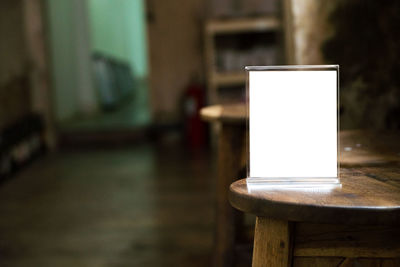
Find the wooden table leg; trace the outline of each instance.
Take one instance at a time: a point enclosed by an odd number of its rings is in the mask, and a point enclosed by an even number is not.
[[[254,238],[253,259],[252,266],[255,267],[268,266],[285,267],[290,266],[291,260],[291,253],[292,247],[290,235],[289,222],[262,217],[257,217]]]
[[[236,236],[236,218],[239,213],[230,206],[228,199],[228,192],[230,184],[241,177],[238,177],[241,166],[241,163],[243,155],[243,143],[245,135],[245,128],[241,125],[237,125],[223,124],[218,141],[218,169],[217,192],[216,200],[217,198],[215,245],[215,253],[214,264],[219,267],[232,266],[233,264],[233,255]]]

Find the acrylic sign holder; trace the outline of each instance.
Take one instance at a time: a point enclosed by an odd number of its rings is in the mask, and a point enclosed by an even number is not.
[[[247,185],[254,187],[274,187],[291,188],[304,187],[308,188],[319,187],[333,187],[340,186],[339,175],[339,136],[338,103],[339,69],[338,65],[303,65],[301,66],[256,66],[246,67],[247,75],[247,160]]]

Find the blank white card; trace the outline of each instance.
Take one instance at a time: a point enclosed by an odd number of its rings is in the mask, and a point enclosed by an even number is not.
[[[249,70],[249,177],[276,178],[322,178],[338,176],[337,156],[337,70],[293,70],[253,71]]]

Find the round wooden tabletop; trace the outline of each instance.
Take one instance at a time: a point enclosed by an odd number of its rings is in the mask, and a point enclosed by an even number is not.
[[[246,104],[242,103],[237,104],[223,105],[215,105],[202,108],[200,112],[201,118],[206,121],[214,122],[218,121],[228,123],[236,123],[245,124],[246,120]]]
[[[341,179],[342,187],[330,189],[254,189],[247,186],[245,179],[234,182],[230,187],[229,199],[232,206],[244,212],[262,216],[291,221],[326,223],[361,224],[400,224],[400,165],[392,167],[368,167],[353,169],[341,169]]]

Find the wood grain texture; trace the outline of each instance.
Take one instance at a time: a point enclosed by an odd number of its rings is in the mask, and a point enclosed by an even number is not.
[[[350,258],[346,258],[344,262],[338,266],[341,267],[359,267],[357,266],[364,267],[380,267],[381,265],[381,260],[379,259],[366,259]]]
[[[263,217],[257,217],[256,221],[255,232],[253,256],[252,266],[255,267],[268,266],[285,267],[290,266],[290,252],[291,248],[289,223],[286,221],[276,220]]]
[[[212,156],[208,153],[189,154],[178,145],[156,146],[149,144],[141,144],[130,147],[126,145],[109,149],[100,148],[76,150],[69,149],[49,154],[42,159],[34,162],[16,176],[0,185],[0,267],[65,267],[130,266],[135,267],[168,266],[211,267],[213,243],[214,212],[212,208],[215,200],[213,187],[216,175]]]
[[[233,260],[234,245],[236,240],[236,225],[238,221],[238,213],[229,204],[227,196],[229,185],[238,177],[241,167],[243,143],[244,139],[243,132],[237,129],[239,126],[231,125],[222,125],[221,131],[218,141],[218,177],[216,185],[217,187],[216,193],[217,205],[216,221],[215,252],[214,262],[216,266],[232,266]]]
[[[245,126],[246,121],[246,104],[232,104],[230,105],[217,105],[206,107],[201,109],[200,114],[202,119],[207,121],[214,122],[216,121],[226,123],[230,123],[240,124]],[[239,130],[245,132],[245,127],[241,129],[237,129]]]
[[[385,259],[381,260],[381,267],[396,267],[400,266],[400,258],[396,258],[394,259]]]
[[[366,224],[378,224],[383,225],[400,223],[400,185],[395,181],[399,181],[400,166],[384,167],[377,169],[375,173],[371,174],[367,170],[347,169],[341,169],[341,177],[342,187],[333,189],[328,191],[316,189],[302,190],[279,190],[273,189],[250,192],[244,179],[237,181],[230,186],[230,192],[229,196],[231,204],[236,208],[244,212],[251,213],[262,216],[293,221],[316,222],[321,223]],[[392,176],[382,175],[392,172]]]
[[[294,257],[292,266],[295,267],[306,267],[315,266],[334,267],[338,267],[345,260],[344,258],[336,257]]]
[[[400,184],[399,169],[400,164],[399,133],[375,133],[356,130],[340,132],[340,165],[348,169],[342,169],[342,176],[343,188],[329,192],[318,191],[308,192],[303,191],[273,192],[265,199],[261,196],[249,195],[244,181],[235,183],[235,193],[230,193],[231,201],[241,202],[240,206],[242,211],[271,216],[279,219],[331,223],[335,222],[348,224],[353,223],[369,224],[374,223],[395,224],[399,222],[398,207],[399,195],[396,191]],[[235,135],[245,136],[246,130],[246,104],[237,104],[235,105],[219,105],[207,107],[201,110],[201,115],[204,120],[211,122],[219,122],[224,126],[232,126],[229,130],[236,131]],[[224,235],[232,231],[235,224],[232,217],[224,219],[220,218],[217,223],[225,223],[228,227],[219,224],[217,231],[225,231]],[[230,145],[229,153],[245,153],[237,143],[229,141],[225,145]],[[329,259],[323,258],[311,261],[312,265],[329,266]],[[227,202],[224,188],[219,187],[218,191],[223,193],[218,195],[220,203]],[[221,176],[217,179],[224,179],[225,183],[218,180],[218,184],[223,185],[228,181],[235,181],[234,177]],[[362,256],[372,256],[368,246],[364,246]],[[293,261],[308,264],[304,259],[298,260]],[[232,175],[235,173],[227,170],[226,175]],[[366,187],[365,180],[366,178],[371,188]],[[233,170],[239,166],[230,165]],[[232,236],[228,239],[234,242],[235,240]],[[268,200],[269,204],[264,206],[264,202]],[[327,248],[324,253],[331,254]],[[395,249],[389,252],[394,255]],[[341,200],[334,203],[335,198]],[[302,204],[296,201],[306,201]],[[217,215],[224,217],[224,213]],[[382,253],[381,249],[375,253]],[[234,156],[228,156],[226,160]],[[226,254],[232,255],[225,250]],[[343,250],[347,249],[343,245]]]
[[[348,130],[339,132],[339,159],[341,167],[379,166],[400,163],[400,132],[373,132],[362,130]],[[237,103],[239,104],[209,106],[202,109],[200,113],[203,120],[214,122],[241,124],[242,126],[241,131],[246,131],[246,104],[242,103]]]
[[[283,2],[282,0],[283,16],[283,22],[285,37],[285,54],[286,64],[288,64],[295,65],[296,63],[295,53],[296,51],[294,50],[295,44],[294,42],[293,23],[292,0],[284,0]]]
[[[351,131],[341,131],[340,134],[340,158],[339,156],[341,167],[379,166],[400,163],[400,132],[376,132],[357,130],[353,130]]]
[[[371,226],[327,224],[301,223],[296,223],[294,238],[294,256],[301,256],[314,257],[318,256],[333,257],[353,257],[376,258],[395,258],[400,257],[400,229],[396,226],[384,226],[386,225]]]

